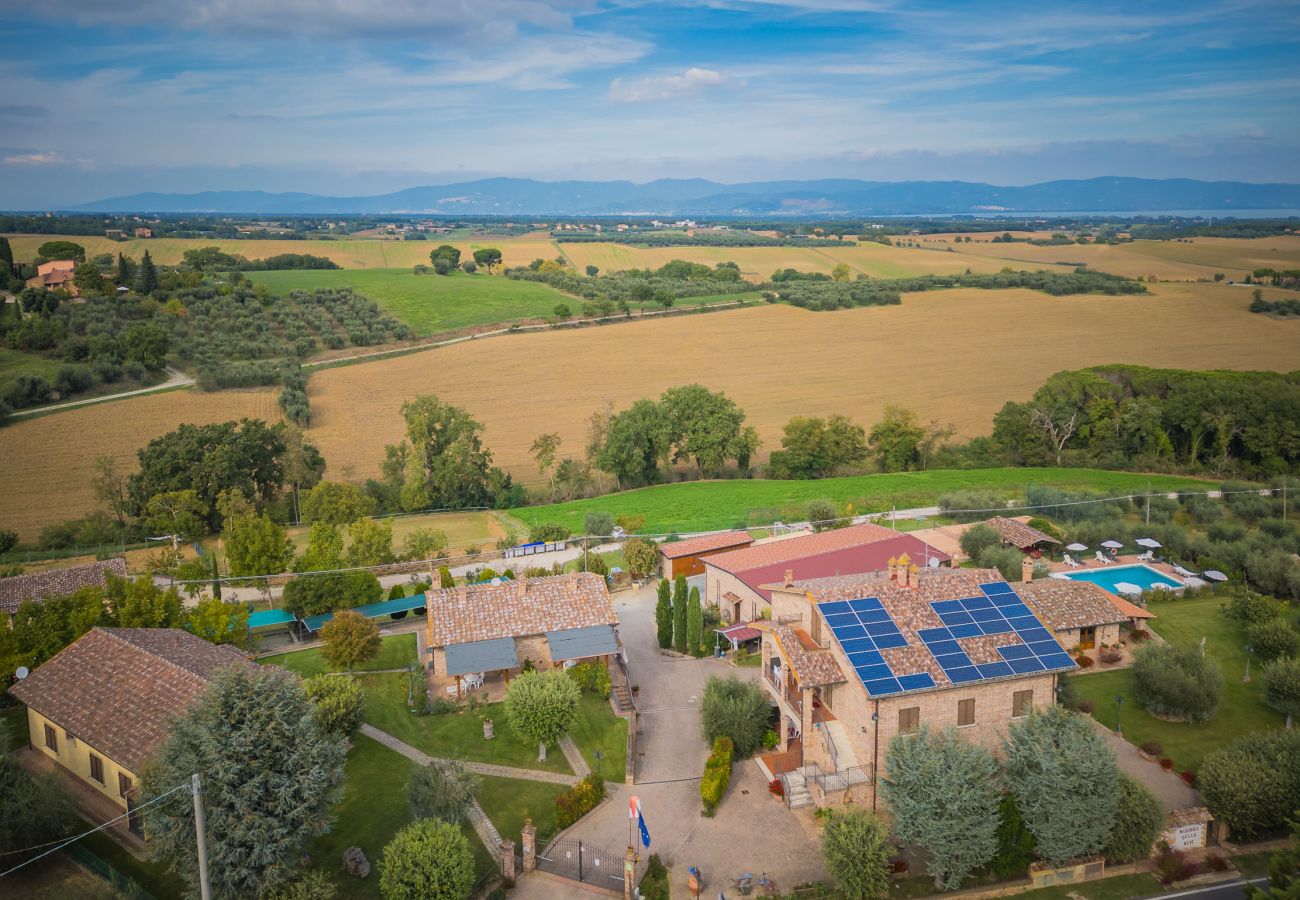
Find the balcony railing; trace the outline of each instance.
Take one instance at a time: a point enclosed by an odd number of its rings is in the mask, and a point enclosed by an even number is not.
[[[815,762],[801,767],[801,773],[808,784],[816,783],[825,793],[845,790],[855,785],[873,783],[874,779],[873,768],[869,765],[858,766],[832,772],[823,772]]]

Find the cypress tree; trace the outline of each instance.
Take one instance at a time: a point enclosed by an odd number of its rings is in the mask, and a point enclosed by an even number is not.
[[[222,599],[221,585],[219,577],[217,557],[215,553],[210,555],[211,563],[213,597],[218,600]]]
[[[439,569],[439,586],[443,589],[451,588],[455,586],[455,581],[447,566],[441,566]]]
[[[156,290],[158,285],[157,274],[150,253],[146,250],[143,254],[137,273],[135,288],[138,293],[149,294]]]
[[[680,575],[675,578],[673,604],[673,641],[674,649],[679,653],[686,653],[688,649],[687,622],[688,589],[685,576]]]
[[[119,285],[127,285],[130,281],[130,268],[123,254],[120,251],[117,257],[117,272],[116,279]]]
[[[658,586],[658,597],[655,614],[656,618],[658,643],[661,648],[667,648],[672,645],[673,627],[673,621],[671,601],[671,584],[667,578],[662,578]]]
[[[689,652],[698,657],[702,655],[702,639],[703,623],[700,593],[698,587],[691,587],[687,609],[687,640]]]
[[[12,272],[13,267],[14,260],[11,246],[7,238],[0,236],[0,261],[6,263]]]

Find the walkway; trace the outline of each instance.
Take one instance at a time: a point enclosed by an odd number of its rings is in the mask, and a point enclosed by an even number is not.
[[[571,736],[565,735],[559,743],[567,761],[579,778],[583,778],[591,774],[591,770]]]
[[[1121,771],[1148,787],[1160,800],[1167,811],[1202,806],[1203,802],[1198,792],[1182,780],[1180,776],[1162,769],[1158,764],[1142,759],[1139,749],[1092,718],[1092,724],[1102,735],[1115,754],[1118,767]]]
[[[461,763],[467,769],[480,775],[545,782],[572,786],[580,780],[578,776],[544,771],[461,760],[455,760],[431,756],[387,733],[363,723],[360,727],[360,732],[421,765],[436,763],[440,765],[456,762]]]
[[[14,411],[11,416],[17,417],[34,415],[105,402],[141,395],[170,390],[177,388],[191,386],[195,383],[194,379],[177,370],[166,367],[170,377],[165,381],[156,385],[129,391],[93,397],[51,405]]]

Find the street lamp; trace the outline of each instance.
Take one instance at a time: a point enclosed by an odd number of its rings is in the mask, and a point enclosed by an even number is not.
[[[1245,666],[1245,671],[1242,679],[1243,683],[1250,683],[1250,662],[1253,651],[1252,645],[1246,644],[1245,649],[1247,656]]]
[[[1122,706],[1124,698],[1121,694],[1116,696],[1117,710],[1117,719],[1116,734],[1122,737],[1122,724],[1121,720]]]

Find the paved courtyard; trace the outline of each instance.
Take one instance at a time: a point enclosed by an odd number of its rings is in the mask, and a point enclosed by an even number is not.
[[[807,811],[792,812],[768,792],[765,780],[753,759],[737,762],[727,795],[714,818],[702,817],[698,788],[708,750],[702,737],[698,709],[705,683],[711,675],[732,675],[757,680],[758,669],[736,669],[717,659],[686,660],[659,652],[654,621],[655,592],[652,586],[615,595],[621,635],[627,651],[632,684],[640,687],[637,699],[639,722],[637,784],[611,786],[610,799],[565,835],[615,852],[626,847],[628,838],[628,800],[639,796],[652,842],[649,852],[657,853],[671,869],[674,895],[686,896],[687,866],[699,866],[706,878],[706,897],[729,890],[730,879],[744,871],[767,871],[784,890],[800,882],[825,878],[813,816]],[[551,880],[525,876],[513,896],[536,898],[578,896],[574,888]]]

